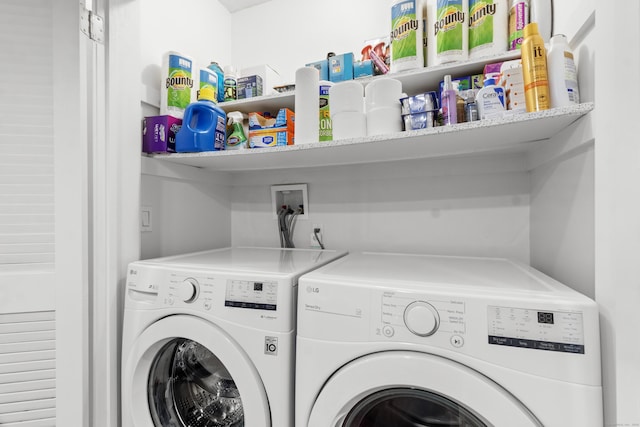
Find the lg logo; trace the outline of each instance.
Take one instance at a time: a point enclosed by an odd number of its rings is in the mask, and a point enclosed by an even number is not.
[[[306,290],[308,294],[309,293],[319,293],[320,291],[321,290],[317,287],[307,286]]]

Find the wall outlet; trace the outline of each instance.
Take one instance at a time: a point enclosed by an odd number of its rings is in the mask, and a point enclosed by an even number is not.
[[[323,228],[321,224],[314,224],[310,235],[310,247],[316,249],[321,249],[321,247],[320,242],[324,243],[323,240],[322,234]],[[316,233],[313,231],[317,229],[321,230]],[[317,233],[317,238],[316,236]],[[319,242],[318,239],[320,240]]]

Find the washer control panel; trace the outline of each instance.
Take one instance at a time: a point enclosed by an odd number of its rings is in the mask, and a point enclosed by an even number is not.
[[[381,311],[382,335],[389,338],[395,334],[398,328],[405,330],[418,337],[427,337],[437,334],[445,333],[449,335],[462,336],[466,331],[466,305],[464,301],[437,297],[430,297],[426,299],[424,295],[399,292],[383,292],[380,299]]]
[[[225,300],[225,306],[252,309],[276,311],[277,307],[277,298],[278,286],[277,282],[263,281],[237,280],[228,280],[226,285]]]
[[[488,344],[581,354],[585,352],[583,317],[582,312],[561,311],[526,309],[513,307],[489,306],[487,311],[488,321]]]

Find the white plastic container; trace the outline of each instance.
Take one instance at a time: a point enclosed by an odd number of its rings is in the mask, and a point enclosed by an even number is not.
[[[496,85],[494,79],[487,79],[484,83],[484,87],[477,92],[476,99],[478,107],[479,118],[482,120],[485,119],[499,118],[503,116],[506,109],[505,106],[505,96],[504,89],[501,87]]]
[[[393,73],[410,69],[421,68],[426,65],[425,57],[426,53],[425,49],[426,31],[425,33],[426,17],[426,0],[393,0],[391,4],[391,56],[390,71]]]
[[[580,102],[579,97],[577,69],[574,59],[573,53],[568,45],[567,38],[562,34],[557,34],[551,38],[547,59],[548,73],[551,102],[552,108],[577,104]]]

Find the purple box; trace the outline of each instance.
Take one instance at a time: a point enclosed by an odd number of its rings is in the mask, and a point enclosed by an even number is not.
[[[143,118],[143,125],[142,134],[143,138],[142,151],[148,153],[171,152],[175,152],[175,138],[177,133],[180,129],[182,124],[182,119],[167,115],[163,116],[152,116]]]

